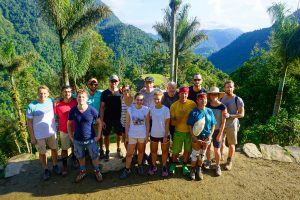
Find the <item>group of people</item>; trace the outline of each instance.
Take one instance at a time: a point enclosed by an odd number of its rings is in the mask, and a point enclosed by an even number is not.
[[[213,86],[208,90],[202,87],[203,80],[201,74],[194,74],[193,79],[193,86],[177,88],[175,82],[169,82],[165,91],[154,87],[154,79],[150,75],[144,79],[144,87],[136,95],[132,97],[130,85],[124,85],[119,89],[119,77],[113,74],[109,80],[109,88],[103,91],[97,90],[98,80],[92,77],[87,84],[88,90],[80,89],[76,91],[76,96],[72,95],[72,89],[69,85],[62,88],[62,98],[50,99],[48,87],[43,85],[38,88],[38,99],[30,103],[26,113],[31,142],[36,146],[41,164],[44,169],[43,179],[47,181],[50,177],[46,155],[46,144],[51,150],[53,166],[53,172],[64,176],[68,175],[68,149],[72,147],[73,153],[73,167],[79,167],[79,173],[74,181],[80,182],[86,175],[85,159],[88,153],[92,163],[96,180],[100,182],[103,178],[99,166],[99,158],[107,162],[110,158],[110,134],[115,133],[117,140],[117,156],[125,161],[125,167],[120,174],[120,179],[125,179],[130,176],[133,157],[137,157],[137,171],[139,175],[145,174],[144,161],[147,156],[149,167],[146,173],[152,176],[158,172],[157,162],[158,148],[159,142],[162,151],[161,168],[161,176],[166,177],[170,174],[174,174],[178,163],[178,159],[183,147],[183,158],[182,171],[184,175],[189,175],[192,180],[203,180],[202,167],[209,169],[212,163],[210,153],[211,143],[213,144],[215,156],[214,160],[216,164],[216,175],[221,176],[220,162],[223,158],[223,150],[226,137],[229,149],[225,170],[231,170],[239,126],[239,118],[244,117],[244,104],[242,99],[234,94],[234,82],[230,80],[224,83],[224,92],[220,92],[219,88]],[[55,119],[57,119],[62,151],[62,168],[58,167],[57,156],[56,123]],[[126,154],[125,158],[121,148],[121,140],[125,143]],[[145,154],[145,147],[150,142],[150,155]],[[189,162],[191,167],[187,167]]]

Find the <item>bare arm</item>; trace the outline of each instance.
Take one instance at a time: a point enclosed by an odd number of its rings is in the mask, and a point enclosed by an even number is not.
[[[244,111],[245,113],[244,108],[245,107],[240,107],[238,110],[237,114],[230,114],[230,117],[235,118],[243,118],[244,116]]]
[[[146,141],[147,143],[150,133],[150,113],[149,111],[146,117]]]
[[[169,118],[165,120],[165,130],[164,141],[162,142],[166,143],[167,141],[167,140],[169,133],[170,119]]]
[[[72,121],[70,120],[68,120],[67,123],[68,134],[71,141],[73,142],[73,136],[72,125]]]
[[[101,102],[100,111],[100,118],[102,122],[102,125],[105,130],[106,127],[106,123],[105,125],[104,118],[105,106],[105,102]]]
[[[101,138],[102,130],[102,122],[100,118],[97,118],[96,123],[97,121],[98,126],[96,127],[98,127],[97,131],[97,135],[96,140],[97,141]]]
[[[127,110],[126,116],[125,131],[125,138],[129,139],[128,138],[128,135],[130,123],[130,115],[128,111]]]
[[[31,119],[27,119],[27,123],[28,129],[30,135],[31,141],[32,144],[36,144],[37,143],[36,139],[34,135],[33,128],[33,120]]]

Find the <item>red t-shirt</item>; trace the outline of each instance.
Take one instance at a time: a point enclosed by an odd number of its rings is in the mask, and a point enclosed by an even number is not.
[[[59,118],[59,131],[66,133],[68,133],[67,125],[68,117],[70,111],[73,107],[77,106],[77,101],[74,99],[73,98],[70,102],[66,103],[63,101],[59,102],[55,107],[55,113]],[[74,123],[72,123],[72,129],[74,133]]]

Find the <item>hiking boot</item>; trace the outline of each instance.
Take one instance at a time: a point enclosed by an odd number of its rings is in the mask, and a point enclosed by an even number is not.
[[[99,150],[100,155],[99,156],[100,159],[104,159],[105,156],[104,151],[101,147]]]
[[[171,163],[169,169],[169,173],[171,174],[175,174],[176,165],[173,163]]]
[[[182,167],[183,176],[184,175],[188,175],[190,172],[187,166],[187,164],[183,164]]]
[[[217,176],[221,176],[222,173],[220,165],[219,164],[216,168],[216,171],[215,172]]]
[[[139,175],[143,175],[144,173],[144,167],[141,165],[140,164],[137,168],[137,170]]]
[[[229,171],[232,169],[232,161],[228,159],[226,166],[225,164],[225,169]]]
[[[211,160],[206,160],[204,163],[204,168],[206,169],[210,169],[211,165]]]
[[[119,177],[121,179],[125,179],[129,177],[131,173],[131,170],[129,169],[124,168],[121,173]]]
[[[107,162],[108,162],[110,157],[109,152],[107,149],[104,157],[104,161]]]
[[[196,174],[195,175],[195,170],[193,167],[190,171],[190,178],[191,180],[195,180]]]
[[[162,175],[163,177],[167,177],[168,175],[168,170],[166,166],[163,166],[162,171]]]
[[[54,165],[52,170],[55,174],[60,175],[61,175],[61,170],[58,165]]]
[[[153,175],[157,172],[157,167],[152,165],[151,166],[148,171],[148,175],[152,176]]]
[[[101,173],[100,170],[94,170],[95,176],[97,181],[99,182],[103,181],[103,178]]]
[[[123,152],[122,152],[120,148],[118,148],[117,151],[117,157],[120,158],[124,158]]]
[[[201,167],[197,167],[196,172],[196,176],[198,180],[203,180],[203,175]]]
[[[43,176],[43,180],[46,181],[50,179],[50,175],[51,175],[50,171],[47,169],[45,169],[44,172]]]
[[[68,173],[68,168],[67,167],[63,167],[62,172],[62,176],[66,176]]]
[[[81,170],[77,176],[75,180],[76,183],[80,182],[82,180],[86,177],[86,171],[85,170]]]

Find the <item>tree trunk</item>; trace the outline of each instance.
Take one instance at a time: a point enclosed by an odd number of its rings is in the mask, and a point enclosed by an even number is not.
[[[175,54],[176,36],[176,4],[175,0],[171,0],[170,6],[172,11],[171,13],[172,19],[171,30],[170,53],[171,64],[170,69],[170,81],[174,81],[174,76],[175,58]]]
[[[61,57],[62,69],[63,81],[62,79],[63,85],[70,85],[69,82],[69,77],[68,70],[66,66],[65,59],[65,49],[66,45],[64,39],[63,41],[62,36],[60,36],[60,43]],[[60,34],[62,34],[61,32]]]
[[[31,149],[28,143],[28,133],[26,129],[26,122],[24,114],[22,113],[21,106],[21,102],[17,88],[13,78],[13,74],[10,74],[10,78],[12,89],[13,90],[10,90],[16,111],[18,119],[18,127],[21,134],[21,137],[23,141],[26,145],[27,151],[29,153],[31,153]],[[19,153],[21,153],[19,143],[15,145],[17,145],[19,150]],[[17,136],[16,138],[15,137],[17,143]]]
[[[288,67],[288,63],[286,62],[285,61],[281,75],[278,89],[274,105],[273,113],[273,117],[274,116],[278,115],[280,109],[281,103],[282,102],[283,92],[285,81],[286,76]]]
[[[178,77],[178,53],[176,53],[175,58],[175,65],[174,80],[177,85]]]

